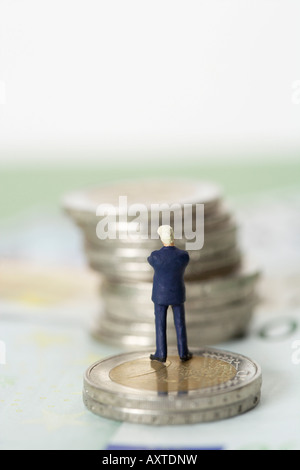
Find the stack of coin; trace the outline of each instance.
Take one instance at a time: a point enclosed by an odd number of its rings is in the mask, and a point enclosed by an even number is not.
[[[186,291],[187,295],[186,308],[186,321],[189,343],[193,345],[218,343],[244,334],[247,328],[257,301],[255,288],[259,273],[240,269],[236,273],[215,279],[196,281],[186,281]],[[145,347],[152,346],[154,335],[154,326],[153,304],[150,300],[152,284],[148,282],[133,283],[118,282],[105,279],[101,286],[101,294],[106,313],[99,318],[99,322],[94,331],[94,336],[104,341],[109,338],[110,343],[117,345],[122,344],[129,347],[133,344]],[[168,337],[171,344],[176,344],[175,331],[171,311],[168,317]]]
[[[260,402],[262,379],[261,370],[258,364],[244,356],[229,352],[205,347],[193,350],[193,359],[184,363],[179,360],[176,349],[170,350],[170,354],[165,364],[149,360],[149,352],[133,352],[105,359],[94,364],[87,370],[84,378],[83,399],[87,408],[94,413],[108,418],[142,424],[159,425],[178,425],[214,421],[239,415],[254,408]]]
[[[105,342],[132,348],[136,346],[149,347],[155,344],[154,313],[151,297],[153,270],[146,260],[151,252],[162,247],[157,231],[158,226],[167,221],[164,217],[168,213],[170,225],[179,226],[180,235],[175,242],[176,246],[189,251],[190,261],[185,273],[187,297],[186,315],[189,344],[194,345],[222,342],[246,333],[256,302],[255,286],[259,275],[257,271],[246,269],[243,264],[243,257],[238,245],[238,230],[232,214],[225,206],[218,186],[208,183],[185,179],[179,180],[151,180],[123,182],[103,186],[99,188],[70,194],[64,199],[64,208],[82,230],[87,258],[90,266],[101,274],[100,290],[102,303],[102,309],[93,332],[94,336]],[[171,324],[172,316],[168,315],[168,344],[176,344],[175,330]],[[204,247],[194,245],[201,233],[204,237]],[[184,226],[188,219],[191,233],[187,233]],[[190,239],[194,232],[194,240]]]

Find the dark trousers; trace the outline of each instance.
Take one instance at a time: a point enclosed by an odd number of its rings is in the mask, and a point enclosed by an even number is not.
[[[167,315],[168,305],[161,305],[155,303],[155,315],[156,337],[156,349],[155,356],[162,358],[167,358]],[[174,318],[174,322],[176,330],[178,351],[180,357],[185,357],[188,353],[188,349],[186,328],[185,319],[185,307],[183,303],[178,305],[174,305],[172,306]]]

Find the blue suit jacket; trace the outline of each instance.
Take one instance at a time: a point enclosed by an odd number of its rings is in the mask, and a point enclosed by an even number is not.
[[[187,251],[181,250],[174,246],[164,246],[159,250],[152,252],[148,259],[149,264],[154,268],[153,288],[152,295],[152,302],[163,305],[176,305],[184,303],[186,299],[184,280],[184,273],[189,261],[189,255]]]

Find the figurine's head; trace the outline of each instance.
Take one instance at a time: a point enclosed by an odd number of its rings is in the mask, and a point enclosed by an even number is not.
[[[164,246],[174,246],[174,232],[172,227],[168,225],[163,225],[158,228],[157,232],[159,235]]]

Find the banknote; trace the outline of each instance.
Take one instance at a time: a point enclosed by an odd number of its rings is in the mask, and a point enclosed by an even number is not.
[[[13,217],[3,220],[0,219],[0,264],[3,260],[10,259],[28,261],[32,263],[40,263],[46,266],[57,265],[66,265],[70,266],[83,267],[85,263],[83,252],[81,248],[81,236],[79,230],[63,215],[59,209],[37,206]]]
[[[87,269],[82,251],[80,234],[67,218],[58,210],[41,207],[36,207],[14,218],[0,222],[0,312],[1,318],[18,319],[47,323],[59,322],[86,323],[90,312],[95,312],[99,310],[99,303],[97,291],[99,284],[99,277]]]
[[[93,317],[98,311],[100,307],[98,295],[99,277],[88,269],[76,267],[69,267],[64,265],[48,266],[37,262],[21,261],[5,259],[0,262],[0,307],[1,319],[32,321],[40,323],[61,324],[69,322],[73,324],[86,324],[89,317]]]

